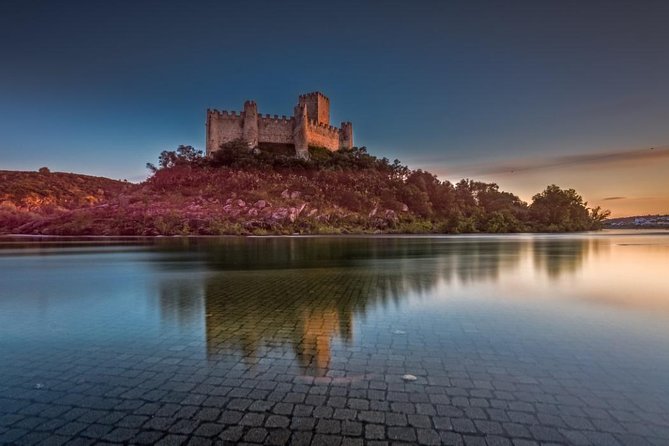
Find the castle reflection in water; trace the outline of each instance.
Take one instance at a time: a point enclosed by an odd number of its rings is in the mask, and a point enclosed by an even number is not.
[[[204,323],[207,355],[212,361],[235,357],[248,366],[262,367],[263,362],[296,364],[304,375],[323,376],[328,371],[334,345],[350,346],[354,340],[354,318],[364,318],[368,309],[394,304],[432,292],[441,284],[455,286],[497,282],[504,274],[519,274],[528,262],[533,270],[543,271],[548,282],[578,272],[587,256],[599,254],[609,246],[593,238],[554,241],[550,238],[493,238],[481,237],[464,240],[460,238],[267,238],[204,240],[182,240],[179,245],[171,240],[161,247],[160,268],[169,273],[174,265],[174,275],[166,274],[158,285],[161,315],[165,321],[183,325]],[[183,273],[184,264],[192,265],[192,274]]]

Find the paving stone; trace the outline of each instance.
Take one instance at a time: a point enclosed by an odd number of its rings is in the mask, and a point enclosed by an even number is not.
[[[236,443],[240,440],[244,432],[244,428],[241,426],[231,426],[226,428],[219,434],[219,438],[224,441]]]
[[[454,431],[461,433],[476,433],[477,431],[474,424],[471,420],[463,418],[452,418],[451,422]]]
[[[416,433],[414,429],[409,427],[388,427],[387,432],[388,438],[395,441],[416,442]]]
[[[424,415],[412,414],[407,415],[408,425],[419,428],[426,428],[428,429],[432,427],[432,423],[430,417]]]
[[[311,444],[313,434],[310,432],[298,432],[292,431],[290,439],[289,444],[296,446],[307,446]]]
[[[278,429],[270,429],[267,437],[264,442],[265,444],[275,446],[280,446],[288,444],[291,434],[290,429],[284,428],[280,428]]]
[[[385,438],[385,428],[383,425],[367,424],[365,427],[365,438],[369,440],[381,440]]]
[[[258,427],[264,425],[265,416],[264,414],[256,413],[247,413],[240,419],[239,424],[243,426],[251,426]]]
[[[362,446],[365,444],[364,443],[363,439],[359,438],[344,437],[342,440],[341,446]]]
[[[341,422],[338,420],[320,419],[316,426],[316,432],[322,434],[340,434],[341,430]]]
[[[287,428],[290,424],[290,418],[285,416],[277,415],[269,415],[265,421],[265,427],[270,428]]]
[[[194,432],[195,436],[208,437],[213,437],[219,435],[226,427],[226,425],[217,423],[205,422],[198,427]]]
[[[374,423],[378,424],[380,423],[384,423],[385,419],[385,413],[380,411],[360,411],[358,414],[358,419],[363,422],[370,423]]]
[[[109,432],[102,437],[104,440],[112,442],[119,443],[128,441],[133,438],[139,433],[139,429],[132,429],[128,428],[118,427]]]
[[[256,443],[263,443],[268,434],[267,429],[258,427],[253,427],[247,431],[247,432],[244,436],[244,440],[249,442]]]
[[[420,429],[416,429],[417,436],[417,440],[418,444],[425,445],[441,445],[441,439],[439,434],[436,430],[430,429],[424,429],[418,428]]]
[[[237,424],[241,420],[245,413],[238,411],[226,410],[221,413],[220,419],[219,417],[219,422],[226,424]]]
[[[185,444],[188,439],[188,437],[184,435],[170,434],[160,439],[156,444],[158,446],[177,446]]]
[[[344,420],[341,425],[342,434],[346,436],[358,436],[362,435],[363,431],[363,424],[359,422],[348,420]]]
[[[312,446],[339,446],[342,441],[342,437],[337,435],[315,434],[312,441]]]
[[[485,439],[487,446],[512,446],[511,440],[507,438],[499,436],[493,435],[486,435]]]
[[[314,429],[317,419],[312,417],[293,417],[291,423],[291,429],[294,430],[303,431],[307,430],[308,431]]]
[[[157,442],[161,438],[166,434],[158,431],[142,431],[137,433],[133,439],[132,439],[131,443],[136,444],[153,444]]]
[[[189,435],[193,433],[197,428],[199,424],[199,420],[193,420],[181,419],[174,423],[168,428],[168,432],[175,434],[180,434]]]

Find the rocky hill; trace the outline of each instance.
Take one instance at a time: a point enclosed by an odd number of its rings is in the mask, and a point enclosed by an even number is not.
[[[43,167],[39,172],[17,171],[0,171],[0,202],[4,205],[10,203],[19,209],[30,211],[49,207],[53,210],[72,209],[97,204],[117,194],[131,185],[126,182],[100,177],[72,173],[52,172]]]
[[[26,224],[44,221],[60,216],[69,215],[74,210],[81,210],[90,209],[104,204],[118,196],[123,191],[132,189],[133,185],[127,182],[100,177],[72,173],[52,172],[43,167],[39,172],[15,171],[0,171],[0,233],[15,232],[24,232],[20,228]]]
[[[0,180],[0,233],[65,235],[171,235],[380,233],[435,233],[554,231],[572,231],[598,228],[604,215],[598,209],[590,210],[575,191],[550,186],[528,205],[511,193],[500,191],[497,185],[465,180],[452,184],[422,170],[411,170],[399,163],[373,157],[363,149],[332,153],[324,150],[313,149],[309,161],[274,154],[249,152],[245,146],[233,146],[222,149],[214,158],[206,158],[189,146],[161,153],[159,167],[149,166],[155,172],[146,182],[136,184],[83,175],[43,172],[1,172]]]

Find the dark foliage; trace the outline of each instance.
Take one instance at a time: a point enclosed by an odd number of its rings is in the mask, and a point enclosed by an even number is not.
[[[287,175],[301,177],[303,181],[299,188],[309,190],[308,197],[321,204],[326,203],[360,214],[360,218],[369,220],[380,211],[391,211],[413,223],[421,222],[421,227],[436,232],[459,233],[482,232],[500,233],[533,231],[544,232],[580,231],[600,229],[609,212],[597,208],[591,209],[573,189],[563,190],[554,185],[534,196],[531,206],[512,193],[500,191],[497,184],[464,179],[455,184],[440,180],[433,174],[420,170],[411,170],[396,159],[392,163],[386,158],[378,158],[368,153],[365,147],[333,152],[323,148],[313,147],[309,150],[310,156],[308,161],[284,154],[250,149],[243,141],[238,140],[224,145],[209,158],[200,155],[182,164],[196,168],[241,170],[257,178],[260,189],[266,176],[271,174],[279,182],[274,188],[280,188]],[[179,159],[179,149],[175,152],[163,152],[160,157],[171,161],[170,166],[180,164],[170,160]]]
[[[141,185],[73,174],[0,172],[0,214],[0,233],[83,235],[289,234],[356,233],[440,233],[578,231],[599,229],[608,213],[598,208],[592,210],[573,189],[564,190],[552,185],[535,196],[529,205],[513,194],[499,190],[498,185],[465,179],[453,184],[425,171],[410,169],[399,162],[373,156],[364,147],[334,152],[321,148],[310,148],[309,160],[299,159],[280,151],[251,149],[241,141],[232,141],[209,157],[190,146],[179,146],[175,151],[162,151],[157,166],[147,164],[154,174]]]

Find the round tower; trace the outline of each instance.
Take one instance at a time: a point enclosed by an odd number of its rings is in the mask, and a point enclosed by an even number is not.
[[[256,148],[258,145],[258,117],[257,106],[254,101],[245,101],[244,106],[243,131],[242,136],[243,140],[247,143],[250,149]]]
[[[309,158],[308,143],[308,130],[307,126],[308,124],[307,104],[300,104],[295,107],[294,113],[295,121],[295,125],[293,133],[293,138],[297,158],[307,159]]]
[[[341,125],[339,143],[340,149],[351,149],[353,146],[353,139],[352,122],[342,122]]]

